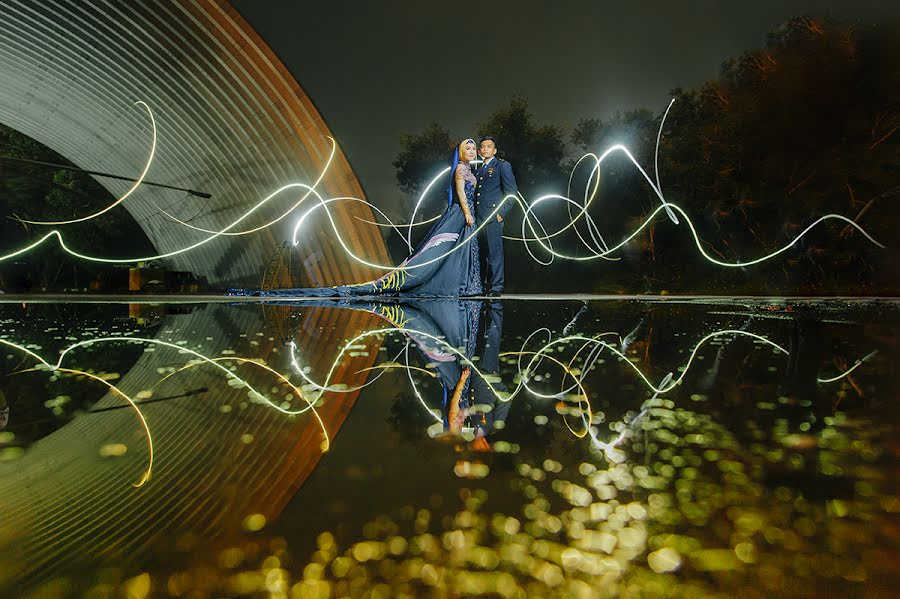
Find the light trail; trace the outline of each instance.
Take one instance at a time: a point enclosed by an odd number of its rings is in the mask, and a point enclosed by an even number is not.
[[[52,369],[53,371],[64,372],[75,375],[81,375],[104,384],[113,392],[126,400],[136,413],[140,421],[146,437],[149,455],[147,468],[139,481],[131,486],[137,488],[142,487],[150,478],[152,471],[154,456],[154,449],[153,442],[150,430],[145,418],[135,402],[129,396],[107,381],[93,374],[81,370],[58,367],[53,368],[47,363],[41,360],[45,366]],[[46,372],[41,368],[31,368],[19,371],[13,374],[31,372]]]
[[[354,218],[364,223],[373,225],[378,227],[399,229],[402,228],[409,228],[431,223],[435,222],[441,218],[441,215],[437,215],[429,219],[417,223],[407,224],[382,223],[375,221],[362,218],[358,216],[354,216]],[[404,237],[404,243],[409,246],[409,244]]]
[[[419,402],[425,409],[437,422],[442,423],[443,421],[440,410],[436,410],[429,408],[421,394],[412,376],[412,370],[407,370],[407,375],[414,393]],[[409,350],[410,344],[408,341],[405,346],[405,361],[407,366],[409,366]]]
[[[460,365],[471,369],[473,374],[483,378],[491,392],[498,401],[507,402],[513,400],[523,389],[538,399],[568,399],[576,389],[579,403],[586,402],[588,418],[587,431],[591,424],[589,395],[584,385],[584,378],[599,358],[602,350],[608,350],[629,367],[653,394],[653,398],[671,391],[683,382],[702,347],[710,341],[723,336],[745,337],[770,347],[779,353],[789,355],[788,350],[763,336],[740,329],[728,329],[715,331],[706,335],[695,344],[685,364],[677,369],[682,372],[676,379],[671,373],[657,386],[614,344],[604,341],[603,337],[618,336],[616,332],[608,332],[595,336],[570,335],[546,342],[540,349],[531,352],[525,349],[534,336],[543,332],[550,334],[549,329],[543,328],[533,331],[524,341],[520,351],[502,352],[499,356],[517,356],[519,381],[512,392],[501,394],[472,360],[441,337],[403,326],[365,331],[347,341],[339,350],[323,383],[317,383],[303,373],[305,379],[323,392],[345,392],[349,389],[328,386],[345,353],[368,337],[400,333],[414,340],[418,337],[432,341],[446,354],[455,356]],[[541,392],[530,386],[531,376],[545,359],[558,365],[564,373],[559,392],[550,394]],[[412,370],[422,370],[409,365],[409,340],[404,349],[406,353],[407,372],[414,394],[422,405],[437,421],[441,419],[425,402],[412,376]],[[580,346],[567,364],[549,354],[561,345],[566,345],[573,342],[580,342]],[[852,367],[837,376],[817,379],[822,384],[834,382],[848,375],[878,352],[873,351],[857,361]],[[577,374],[573,366],[579,355],[588,347],[592,347]],[[379,376],[389,369],[377,366],[367,370],[380,369]],[[586,436],[573,430],[566,420],[566,426],[578,437]],[[399,367],[395,358],[390,363],[390,370]],[[566,378],[571,378],[573,383],[566,388]],[[529,360],[524,366],[521,359],[528,356]],[[295,368],[302,372],[294,357]],[[354,390],[364,387],[374,381],[370,381]]]
[[[313,403],[285,376],[267,365],[260,359],[255,359],[231,356],[216,358],[211,358],[205,363],[212,363],[234,361],[241,363],[248,363],[268,371],[291,388],[297,397],[307,403],[307,407],[296,410],[286,409],[265,398],[271,407],[286,415],[299,415],[311,410],[319,423],[324,439],[323,452],[329,451],[331,442],[325,424],[316,410]],[[189,362],[174,372],[167,375],[156,384],[160,384],[172,376],[193,367],[205,364],[199,360]],[[243,383],[257,395],[262,396],[245,382]]]
[[[663,130],[666,119],[675,101],[675,98],[673,98],[667,108],[661,121],[657,136],[654,154],[654,171],[656,182],[656,188],[662,198],[662,187],[660,181],[660,174],[658,160],[660,143]],[[670,219],[676,226],[679,222],[674,213],[667,209],[667,213]]]
[[[386,371],[382,371],[372,379],[361,385],[354,387],[334,387],[330,388],[317,383],[310,377],[306,373],[300,365],[296,358],[296,344],[292,340],[289,345],[291,349],[291,361],[292,365],[299,375],[310,385],[314,387],[322,393],[328,392],[339,393],[350,393],[358,391],[372,384],[380,378]],[[395,362],[402,351],[393,358]]]
[[[87,221],[106,213],[121,203],[133,193],[140,185],[143,181],[154,159],[157,143],[157,128],[154,116],[149,106],[144,101],[138,101],[133,105],[141,106],[146,110],[151,122],[152,132],[151,150],[148,159],[142,172],[127,192],[110,205],[103,209],[87,216],[75,219],[60,221],[34,221],[22,219],[18,219],[20,222],[37,225],[63,225]]]
[[[156,339],[130,337],[108,337],[84,340],[71,345],[61,351],[56,364],[51,363],[22,345],[0,338],[0,344],[14,348],[34,358],[51,370],[58,370],[68,353],[76,349],[97,343],[120,342],[145,343],[159,345],[192,355],[203,363],[210,364],[225,374],[227,378],[234,379],[249,390],[253,396],[272,408],[284,414],[291,415],[311,410],[320,424],[325,441],[323,452],[330,448],[330,439],[324,423],[315,409],[313,403],[308,399],[281,374],[256,360],[231,356],[224,358],[210,358],[186,347]],[[217,362],[224,360],[244,361],[251,362],[275,374],[282,380],[287,382],[309,406],[300,412],[286,410],[265,395],[259,392],[245,380]]]
[[[275,224],[285,218],[298,207],[313,193],[315,189],[322,181],[332,162],[336,152],[337,146],[336,141],[329,136],[326,136],[332,143],[330,154],[322,170],[313,184],[309,186],[300,183],[296,184],[299,187],[308,189],[306,194],[291,207],[280,216],[270,221],[263,225],[244,231],[234,232],[230,232],[226,229],[217,231],[203,228],[190,224],[175,217],[164,209],[160,209],[160,212],[175,222],[191,229],[210,234],[230,236],[237,236],[251,234],[257,232]],[[375,207],[363,200],[357,200],[363,202],[374,208]]]
[[[389,222],[385,224],[359,219],[381,227],[391,227],[412,251],[412,231],[414,227],[434,221],[437,217],[416,223],[415,218],[432,187],[449,173],[449,167],[442,170],[428,183],[414,206],[409,225],[396,225],[375,205],[363,199],[354,197],[324,198],[316,190],[330,167],[337,149],[336,141],[331,137],[332,149],[327,161],[313,184],[290,183],[275,190],[223,229],[213,230],[186,223],[162,209],[163,214],[180,225],[209,234],[206,238],[179,249],[151,256],[111,259],[82,253],[67,247],[61,231],[53,230],[34,242],[0,257],[1,262],[17,257],[37,248],[52,237],[56,239],[61,249],[73,257],[94,262],[114,264],[158,260],[189,252],[221,236],[240,236],[260,231],[284,219],[312,195],[318,199],[317,203],[298,220],[292,236],[294,244],[298,244],[297,234],[304,221],[316,210],[323,207],[338,241],[348,258],[366,266],[391,273],[412,270],[432,264],[463,248],[474,239],[480,230],[495,218],[503,204],[508,201],[518,204],[523,212],[521,237],[504,236],[508,239],[523,242],[529,254],[538,264],[549,265],[556,258],[581,262],[594,259],[617,260],[613,255],[648,227],[660,211],[665,211],[672,222],[678,226],[681,222],[676,214],[680,214],[686,223],[700,255],[714,265],[730,268],[744,268],[775,258],[792,247],[807,233],[819,224],[829,220],[839,220],[856,229],[870,242],[880,248],[885,248],[853,220],[838,214],[827,214],[817,219],[788,243],[776,250],[753,260],[729,262],[715,258],[705,250],[695,226],[684,209],[668,201],[662,191],[659,168],[659,147],[665,122],[673,103],[672,99],[661,120],[654,153],[655,182],[625,146],[616,143],[599,155],[588,153],[578,160],[570,175],[566,195],[546,194],[529,203],[522,196],[509,195],[474,229],[465,241],[428,260],[399,266],[373,262],[355,254],[346,242],[328,206],[333,201],[351,201],[363,203]],[[601,168],[604,160],[616,151],[624,154],[645,180],[661,203],[634,231],[612,247],[608,245],[588,211],[599,189]],[[244,231],[231,231],[268,202],[285,191],[298,188],[307,190],[302,198],[281,215],[265,224]],[[147,109],[153,128],[153,139],[149,159],[140,177],[126,194],[109,206],[89,216],[67,221],[22,221],[42,225],[60,225],[85,221],[109,211],[127,198],[140,184],[149,169],[156,151],[157,131],[155,119],[148,105],[142,101],[135,103]],[[570,221],[556,231],[549,232],[534,212],[537,207],[549,201],[563,201],[566,206]],[[550,240],[573,227],[581,243],[591,253],[587,256],[579,256],[555,251]],[[582,162],[591,157],[594,163],[587,179],[582,204],[570,198],[572,178]],[[590,242],[578,231],[577,222],[583,218],[587,225]],[[547,259],[540,259],[530,247],[535,242],[549,255]],[[579,207],[576,215],[572,214],[572,205]],[[406,236],[400,230],[400,226],[407,229]]]
[[[419,208],[426,196],[428,192],[438,180],[448,175],[451,169],[452,168],[448,166],[437,174],[426,186],[422,193],[420,195],[414,207],[410,220],[411,225],[407,235],[406,241],[408,246],[412,245],[411,241],[412,229],[412,223],[415,223],[415,218]]]
[[[302,214],[295,226],[293,234],[293,245],[298,245],[297,234],[305,221],[309,217],[317,210],[321,208],[327,209],[327,205],[336,202],[345,201],[361,202],[379,214],[389,222],[387,224],[373,223],[379,226],[390,227],[406,242],[406,240],[398,228],[403,225],[397,225],[379,208],[373,204],[365,200],[359,198],[348,196],[323,199],[321,195],[316,192],[312,192],[319,199],[318,203],[314,204],[309,210]],[[328,215],[332,225],[337,235],[340,235],[329,211]],[[413,246],[409,245],[409,251],[413,252]],[[392,269],[397,268],[392,266]]]
[[[622,430],[614,439],[609,442],[600,441],[596,432],[591,429],[590,432],[591,439],[594,445],[603,450],[605,456],[609,459],[615,461],[614,452],[617,446],[623,442],[629,431],[635,424],[649,413],[649,409],[648,404],[658,398],[659,393],[654,393],[651,398],[645,401],[642,405],[639,413]],[[670,382],[673,376],[673,372],[669,372],[660,383],[660,387],[663,387]]]
[[[841,373],[833,377],[825,378],[817,378],[817,383],[823,384],[835,382],[847,376],[868,360],[878,354],[878,350],[874,350],[865,356],[857,360],[852,367]]]

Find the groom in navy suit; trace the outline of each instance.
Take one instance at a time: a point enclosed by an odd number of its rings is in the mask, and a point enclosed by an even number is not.
[[[506,195],[518,193],[517,186],[510,163],[496,156],[497,146],[493,137],[484,136],[479,143],[479,152],[483,161],[476,173],[477,180],[475,201],[476,207],[476,216],[479,226],[487,217],[492,218],[484,227],[484,241],[481,252],[484,263],[483,273],[486,279],[485,290],[489,296],[496,296],[502,293],[504,285],[504,260],[502,240],[503,228],[503,220],[512,206],[513,200],[506,201],[493,217],[491,215]]]

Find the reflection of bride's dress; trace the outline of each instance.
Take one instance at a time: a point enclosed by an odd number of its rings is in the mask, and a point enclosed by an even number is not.
[[[414,252],[392,271],[376,280],[367,283],[334,287],[270,290],[257,292],[262,296],[310,296],[319,297],[397,295],[427,297],[454,297],[478,295],[482,292],[478,245],[474,235],[475,227],[468,227],[457,196],[454,190],[454,198],[440,219],[432,227]],[[476,180],[468,166],[462,169],[465,181],[465,199],[471,214],[475,214],[474,198]]]
[[[464,420],[464,426],[469,427],[479,436],[489,436],[502,426],[506,419],[510,405],[508,401],[500,401],[498,394],[507,391],[506,387],[499,378],[500,364],[499,356],[503,325],[503,306],[501,302],[460,301],[456,302],[413,302],[400,304],[405,333],[414,343],[428,365],[437,375],[442,387],[442,413],[445,427],[450,428],[450,399],[455,389],[462,385],[457,407]],[[475,368],[466,378],[462,376],[463,370],[474,364]],[[459,353],[449,350],[448,346],[456,349]],[[491,377],[491,383],[485,376]]]
[[[457,406],[467,426],[479,436],[489,436],[504,425],[510,406],[509,402],[500,400],[500,394],[506,392],[507,388],[500,379],[500,344],[503,328],[503,305],[500,301],[486,302],[475,300],[438,300],[420,301],[412,300],[386,304],[349,299],[312,301],[303,305],[359,310],[375,314],[399,328],[421,355],[428,369],[434,373],[440,384],[442,396],[442,416],[445,427],[449,427],[449,415],[450,401],[455,389],[461,385]],[[475,365],[468,377],[463,377],[463,370]]]

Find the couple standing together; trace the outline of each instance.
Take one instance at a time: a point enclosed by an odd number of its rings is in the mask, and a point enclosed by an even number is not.
[[[503,221],[511,206],[511,202],[502,203],[503,198],[510,194],[516,194],[518,190],[510,163],[497,156],[497,148],[495,138],[486,136],[479,142],[478,153],[483,160],[473,173],[471,165],[475,162],[476,153],[474,139],[463,140],[457,149],[459,163],[454,166],[452,174],[455,193],[451,190],[449,194],[449,204],[456,198],[465,217],[466,226],[470,228],[484,225],[481,244],[474,240],[470,243],[477,246],[473,268],[482,270],[472,273],[472,277],[483,280],[482,293],[492,296],[501,295],[504,285],[504,258],[502,241]]]
[[[388,295],[418,297],[464,297],[501,294],[504,286],[503,221],[512,204],[512,200],[503,202],[504,198],[518,191],[510,163],[496,156],[498,147],[493,137],[483,137],[477,147],[473,139],[463,140],[453,152],[448,185],[448,202],[445,210],[410,256],[382,277],[365,283],[323,288],[260,290],[253,294],[262,296],[365,297]],[[483,161],[473,170],[472,165],[479,153]],[[479,229],[482,233],[480,240],[475,236]]]
[[[349,294],[391,294],[426,297],[458,297],[488,295],[495,296],[502,294],[504,283],[504,263],[502,239],[503,220],[512,205],[512,201],[502,202],[505,197],[518,191],[510,163],[496,156],[497,146],[493,137],[483,137],[477,147],[473,139],[463,140],[454,151],[449,175],[447,208],[439,219],[430,229],[414,252],[395,269],[375,281],[358,286],[348,286]],[[476,168],[472,166],[479,154],[483,160]],[[475,236],[480,229],[481,240]],[[339,288],[340,295],[346,293]]]

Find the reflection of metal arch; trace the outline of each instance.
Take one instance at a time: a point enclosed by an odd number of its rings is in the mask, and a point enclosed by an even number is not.
[[[81,415],[30,447],[20,459],[0,462],[0,504],[4,509],[0,526],[0,592],[23,594],[35,585],[109,560],[126,568],[144,563],[158,546],[170,547],[175,535],[194,535],[201,552],[222,537],[236,534],[244,517],[259,513],[272,523],[320,461],[322,436],[317,420],[309,413],[294,418],[248,400],[248,390],[230,384],[222,374],[204,365],[172,377],[154,389],[160,397],[177,396],[198,386],[209,387],[206,393],[148,404],[142,408],[153,435],[156,456],[153,477],[139,490],[131,486],[147,466],[147,451],[131,410],[113,410]],[[182,315],[167,315],[160,339],[187,342],[185,346],[215,358],[234,348],[241,354],[255,346],[255,353],[246,357],[260,358],[277,370],[289,374],[290,358],[277,341],[267,341],[259,305],[228,306],[214,303]],[[371,313],[335,309],[303,309],[297,327],[317,332],[299,339],[298,359],[317,376],[329,372],[335,348],[345,339],[382,324]],[[115,384],[131,396],[161,381],[159,368],[184,365],[192,357],[167,347],[144,353],[132,369]],[[332,440],[360,395],[355,392],[327,394],[317,409]],[[333,380],[355,386],[362,384],[377,356],[380,343],[374,340],[367,355],[345,356],[335,370]],[[238,371],[251,385],[277,400],[269,386],[279,383],[269,372],[244,366]],[[101,458],[99,448],[114,442],[128,445],[126,454],[114,460]],[[122,405],[121,398],[109,392],[94,409]],[[101,352],[95,368],[103,369]]]
[[[145,100],[155,111],[159,128],[159,148],[147,179],[212,192],[212,201],[191,224],[208,229],[220,229],[281,185],[295,181],[311,183],[324,166],[331,148],[328,127],[291,74],[241,16],[224,0],[133,0],[113,3],[59,2],[52,0],[29,0],[4,3],[0,24],[0,71],[5,76],[0,91],[0,121],[30,136],[85,168],[136,176],[147,157],[150,135],[146,114],[131,106],[135,100]],[[205,275],[212,284],[256,286],[276,243],[289,238],[293,219],[289,218],[268,229],[247,236],[219,238],[188,253],[169,259],[172,268]],[[179,199],[177,192],[143,187],[123,203],[161,253],[175,250],[202,239],[205,235],[173,223],[159,213],[159,208],[171,205],[176,216],[187,219],[201,209],[205,200]],[[334,233],[320,220],[302,241],[304,252],[321,252],[325,259],[316,264],[321,284],[360,282],[378,274],[347,258],[332,238]],[[356,217],[374,220],[367,206],[354,202],[331,208],[353,251],[388,264],[386,246],[375,227],[362,227]],[[329,195],[363,197],[362,189],[340,149],[320,187]],[[286,194],[247,220],[243,229],[266,223],[298,199],[298,194]],[[116,196],[128,188],[127,182],[99,179]]]

